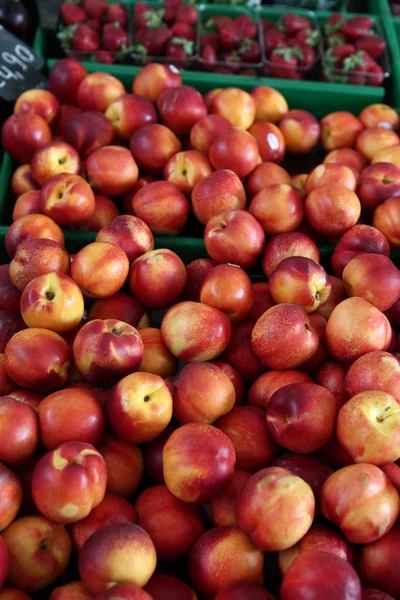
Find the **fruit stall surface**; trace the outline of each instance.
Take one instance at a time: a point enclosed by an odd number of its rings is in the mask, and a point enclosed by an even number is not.
[[[12,29],[45,59],[48,89],[28,89],[4,110],[0,181],[0,600],[400,600],[400,218],[400,58],[398,41],[400,2],[320,0],[262,4],[186,4],[180,0],[145,2],[63,1],[52,26],[28,27],[21,6],[0,7],[0,22]]]

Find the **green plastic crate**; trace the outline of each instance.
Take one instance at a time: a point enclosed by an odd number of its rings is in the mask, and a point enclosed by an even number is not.
[[[316,81],[296,81],[256,76],[252,77],[195,71],[187,71],[183,73],[183,82],[205,92],[217,87],[237,86],[247,90],[251,89],[257,85],[266,85],[274,87],[284,94],[290,106],[310,110],[319,118],[330,112],[342,109],[358,113],[368,104],[383,102],[385,97],[385,87],[360,86]],[[103,65],[98,63],[82,62],[89,72],[104,71],[114,75],[122,80],[129,90],[133,78],[140,68],[129,65]],[[62,54],[54,55],[59,45],[52,32],[39,30],[35,40],[35,50],[47,58],[47,65],[50,69],[56,59],[62,58]],[[305,11],[273,6],[262,6],[261,15],[267,18],[273,17],[277,18],[289,10],[303,15]],[[379,0],[370,0],[367,4],[379,20],[381,14],[385,14]],[[218,11],[234,17],[237,13],[238,7],[218,5]],[[316,12],[317,18],[324,20],[330,13]],[[397,47],[394,34],[393,39],[387,41]],[[390,52],[392,56],[398,54],[395,47]],[[215,5],[210,5],[210,10],[215,10]],[[160,5],[153,2],[152,5]]]

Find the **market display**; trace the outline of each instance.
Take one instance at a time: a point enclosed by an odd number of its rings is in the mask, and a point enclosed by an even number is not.
[[[11,222],[4,239],[9,262],[0,267],[0,600],[26,600],[44,597],[54,600],[308,600],[392,600],[400,597],[400,582],[395,558],[400,539],[400,448],[399,393],[400,272],[391,256],[400,246],[400,121],[396,110],[385,104],[367,105],[358,116],[341,109],[318,119],[311,112],[290,107],[279,91],[261,84],[248,92],[236,87],[210,90],[206,95],[183,83],[180,71],[170,64],[148,64],[133,79],[129,89],[110,73],[88,73],[82,64],[69,58],[58,62],[49,74],[49,90],[30,90],[20,95],[2,129],[2,144],[14,161],[9,210]],[[205,245],[204,259],[184,260],[174,243],[178,236],[201,236]],[[93,241],[71,253],[65,245],[66,230],[93,233]],[[323,244],[335,245],[331,259],[324,258]]]

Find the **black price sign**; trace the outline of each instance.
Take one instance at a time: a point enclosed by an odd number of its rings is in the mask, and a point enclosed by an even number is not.
[[[14,101],[20,94],[29,89],[36,88],[45,88],[47,85],[47,79],[37,70],[44,66],[44,59],[38,55],[28,46],[0,25],[0,98],[6,101]]]

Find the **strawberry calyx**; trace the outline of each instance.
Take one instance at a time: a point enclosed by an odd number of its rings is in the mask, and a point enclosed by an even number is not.
[[[360,67],[364,66],[364,53],[363,51],[359,51],[347,57],[343,60],[343,70],[347,72],[350,71],[354,71],[354,67],[360,66]]]
[[[343,38],[342,38],[339,36],[333,36],[329,38],[328,41],[329,48],[332,48],[336,46],[344,44],[343,43]]]
[[[160,10],[154,11],[147,11],[143,13],[143,16],[146,22],[146,27],[150,29],[156,29],[162,27],[163,23],[163,18],[164,12],[161,8]]]
[[[302,51],[298,48],[294,47],[283,47],[282,45],[278,45],[278,47],[271,54],[277,56],[281,56],[284,58],[285,62],[289,62],[291,58],[296,58],[303,61],[304,56]]]
[[[194,42],[185,38],[177,37],[173,37],[171,41],[172,43],[181,47],[187,56],[191,56],[193,54],[194,50]]]
[[[316,46],[319,42],[321,38],[321,33],[317,30],[313,30],[308,28],[306,31],[306,44],[312,47]]]
[[[338,61],[339,60],[337,56],[333,54],[333,53],[335,46],[332,46],[326,51],[324,60],[325,64],[332,66],[335,65]]]
[[[324,70],[324,74],[327,80],[334,83],[347,83],[347,76],[345,75],[340,75],[333,72],[332,69],[329,68]]]
[[[80,23],[75,23],[75,24],[64,27],[61,31],[57,33],[57,37],[64,46],[69,48]]]
[[[326,35],[330,35],[330,34],[340,30],[346,21],[346,20],[342,15],[341,19],[339,19],[334,23],[326,23],[324,26],[324,31]]]
[[[146,48],[143,44],[137,42],[133,44],[132,43],[131,50],[132,52],[139,56],[144,56],[144,57],[148,55],[148,52]]]
[[[254,40],[253,40],[249,38],[244,38],[241,42],[239,50],[243,52],[244,52],[248,51],[252,49]]]

